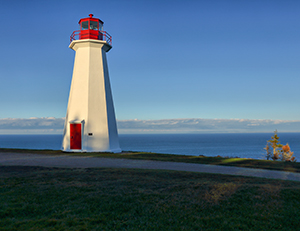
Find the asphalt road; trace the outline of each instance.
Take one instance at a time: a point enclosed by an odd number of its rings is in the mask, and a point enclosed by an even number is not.
[[[300,173],[285,172],[281,171],[258,169],[238,167],[210,165],[187,163],[171,162],[144,160],[120,159],[83,156],[70,156],[66,155],[62,156],[55,156],[24,153],[0,153],[0,166],[38,166],[49,167],[72,168],[125,168],[148,169],[155,169],[181,171],[196,172],[222,174],[244,176],[268,178],[271,179],[278,179],[285,180],[300,181]]]

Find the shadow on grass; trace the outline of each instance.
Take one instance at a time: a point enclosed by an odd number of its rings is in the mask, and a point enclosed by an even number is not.
[[[299,220],[300,182],[295,182],[257,178],[211,174],[159,170],[94,168],[88,169],[73,169],[14,166],[0,166],[0,204],[1,230],[144,230],[298,230],[300,224]]]

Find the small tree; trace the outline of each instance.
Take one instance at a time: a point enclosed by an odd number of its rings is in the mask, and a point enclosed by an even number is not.
[[[269,142],[267,142],[267,144],[265,148],[263,149],[265,149],[267,153],[266,157],[268,161],[272,156],[272,151],[271,153]]]
[[[267,145],[270,145],[273,149],[273,154],[271,156],[272,159],[275,160],[279,159],[280,154],[280,150],[277,150],[282,147],[282,144],[280,144],[279,138],[277,134],[277,130],[274,131],[274,136],[272,136],[270,140],[267,141]]]

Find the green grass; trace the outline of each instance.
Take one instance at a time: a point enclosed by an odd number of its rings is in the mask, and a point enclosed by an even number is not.
[[[119,154],[109,153],[71,153],[63,152],[59,150],[41,150],[19,149],[8,149],[0,148],[0,152],[7,152],[30,153],[38,154],[59,155],[69,155],[82,156],[82,155],[101,158],[102,157],[114,158],[137,159],[146,160],[169,161],[176,162],[195,163],[202,164],[221,165],[241,167],[257,168],[274,170],[294,172],[300,172],[300,162],[287,162],[268,160],[263,160],[240,158],[228,158],[216,157],[194,156],[184,155],[162,154],[157,153],[137,152],[124,152]]]
[[[62,169],[54,168],[1,166],[0,171],[0,230],[143,230],[298,230],[300,223],[300,182],[285,181],[246,177],[169,171],[126,169]]]

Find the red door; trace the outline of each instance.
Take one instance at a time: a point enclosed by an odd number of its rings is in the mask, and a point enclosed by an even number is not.
[[[70,124],[70,149],[81,149],[81,124]]]

